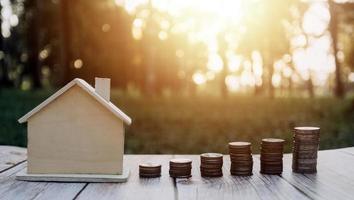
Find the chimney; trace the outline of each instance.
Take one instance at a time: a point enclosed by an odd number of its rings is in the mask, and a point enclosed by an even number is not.
[[[107,101],[110,101],[110,79],[108,78],[97,78],[96,76],[95,81],[95,92],[97,93],[103,98]]]

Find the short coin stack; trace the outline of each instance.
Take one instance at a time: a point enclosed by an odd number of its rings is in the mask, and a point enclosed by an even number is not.
[[[203,177],[219,177],[223,176],[222,170],[223,162],[223,155],[218,153],[205,153],[200,155],[201,163],[200,169],[202,178]]]
[[[282,161],[283,155],[283,150],[284,140],[280,139],[270,138],[265,138],[267,139],[262,139],[261,148],[261,157],[260,155],[261,165],[260,172],[264,174],[281,174],[283,169],[283,159]]]
[[[252,175],[253,163],[251,145],[251,143],[247,142],[233,142],[229,143],[229,151],[231,163],[231,170],[230,168],[231,175],[244,176],[248,176]]]
[[[161,166],[160,164],[148,163],[144,163],[139,165],[139,176],[145,178],[153,178],[160,177],[161,175]]]
[[[320,128],[316,127],[294,127],[293,148],[293,162],[292,164],[293,172],[302,173],[316,173],[317,169],[317,152],[319,147],[320,133]]]
[[[181,158],[178,158],[170,160],[170,168],[169,172],[171,177],[176,178],[189,178],[193,175],[191,175],[192,164],[192,160],[188,159]]]

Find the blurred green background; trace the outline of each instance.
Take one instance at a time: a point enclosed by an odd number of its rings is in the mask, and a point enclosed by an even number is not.
[[[112,97],[112,101],[133,119],[132,125],[127,127],[125,153],[174,153],[187,154],[207,152],[227,152],[227,143],[231,141],[252,141],[254,152],[258,152],[260,139],[268,137],[286,138],[286,152],[291,152],[292,134],[291,130],[295,126],[321,126],[321,139],[320,148],[325,149],[354,146],[354,101],[349,98],[345,99],[323,98],[308,99],[300,98],[281,98],[271,99],[264,97],[237,96],[224,99],[217,97],[203,96],[192,98],[169,96],[158,98],[127,97],[124,93],[115,90]],[[0,125],[1,129],[0,144],[26,146],[26,124],[18,124],[17,119],[26,113],[51,94],[54,91],[45,91],[27,92],[8,90],[0,93]]]

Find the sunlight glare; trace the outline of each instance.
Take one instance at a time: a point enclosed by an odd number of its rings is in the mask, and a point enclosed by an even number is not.
[[[228,55],[227,53],[228,67],[229,71],[234,72],[238,71],[240,69],[242,60],[242,57],[237,55],[233,53],[229,53]]]
[[[310,7],[304,16],[303,28],[307,34],[311,34],[317,36],[322,34],[326,29],[328,25],[330,18],[328,7],[325,2],[314,2],[316,3],[312,3]]]
[[[354,82],[354,72],[351,72],[348,76],[348,80],[351,82]]]
[[[192,79],[193,77],[193,81],[196,83],[194,84],[200,85],[205,83],[206,81],[206,77],[200,72],[196,72],[195,74],[194,72]]]
[[[276,73],[274,75],[273,73],[272,80],[272,85],[275,87],[280,87],[282,80],[282,78],[280,74]]]
[[[147,20],[152,19],[156,24],[154,32],[160,41],[169,41],[177,35],[184,35],[189,45],[201,44],[205,45],[206,68],[193,74],[192,79],[198,86],[212,79],[225,68],[229,72],[225,82],[231,91],[242,86],[249,87],[262,85],[262,81],[264,70],[262,54],[257,50],[253,50],[249,58],[237,50],[240,35],[247,33],[246,14],[256,12],[256,8],[250,7],[247,1],[235,0],[115,0],[116,5],[124,8],[134,18],[131,31],[134,40],[140,40],[148,27]],[[299,24],[299,28],[289,37],[291,49],[288,53],[279,56],[274,64],[274,73],[270,80],[274,86],[278,87],[290,79],[296,82],[305,81],[312,77],[314,84],[321,85],[326,84],[335,69],[335,65],[331,47],[331,38],[327,30],[330,18],[327,1],[312,1]],[[175,52],[176,58],[187,59],[187,51],[181,47]],[[220,45],[220,38],[225,41],[226,45]],[[294,15],[299,11],[293,9]],[[4,22],[2,26],[10,26]],[[256,17],[250,20],[257,20]],[[224,61],[221,55],[225,56]]]
[[[292,73],[293,73],[292,69],[288,66],[286,66],[283,70],[283,75],[288,78],[291,77]]]
[[[132,34],[134,39],[136,40],[140,40],[142,38],[143,34],[142,30],[144,26],[144,23],[142,19],[138,18],[137,18],[133,21]]]
[[[244,86],[248,86],[253,87],[255,84],[255,78],[252,72],[252,63],[248,60],[244,62],[244,69],[242,73],[241,74],[241,85]]]
[[[168,37],[168,34],[164,31],[160,31],[158,35],[159,39],[163,41],[164,39],[165,41]]]
[[[76,59],[74,62],[74,68],[78,69],[82,68],[83,64],[83,61],[80,59]]]
[[[260,78],[262,76],[263,72],[263,66],[261,54],[260,55],[259,51],[253,51],[252,54],[252,64],[253,62],[252,69],[255,76]]]
[[[217,72],[221,71],[223,68],[223,62],[221,58],[218,54],[212,54],[208,56],[207,68],[212,71]]]
[[[240,82],[239,77],[238,77],[234,75],[228,75],[225,79],[225,83],[229,90],[232,91],[236,91],[240,89]]]

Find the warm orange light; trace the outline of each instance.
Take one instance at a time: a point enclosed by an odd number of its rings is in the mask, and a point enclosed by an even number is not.
[[[83,61],[80,59],[76,59],[74,62],[74,68],[78,69],[82,68],[83,64]]]
[[[200,72],[196,72],[193,76],[193,78],[192,76],[194,82],[196,83],[194,84],[200,85],[206,83],[206,79],[205,75]]]
[[[258,10],[247,1],[239,0],[124,0],[115,0],[116,5],[121,6],[130,14],[135,17],[132,26],[132,35],[135,40],[140,40],[145,32],[148,20],[152,20],[158,26],[152,31],[160,41],[170,40],[175,35],[182,34],[191,45],[201,43],[206,47],[205,60],[203,74],[199,71],[195,72],[192,78],[196,84],[201,85],[212,79],[225,69],[229,78],[225,81],[231,91],[239,87],[250,87],[262,84],[263,73],[266,72],[261,50],[253,49],[250,55],[242,56],[237,48],[241,36],[249,31],[249,21],[257,21]],[[305,13],[303,22],[299,26],[304,29],[304,33],[295,28],[291,31],[291,22],[283,23],[289,37],[290,49],[289,54],[279,55],[274,65],[274,73],[272,77],[272,84],[276,87],[280,86],[283,78],[306,81],[311,77],[315,85],[324,85],[334,70],[334,61],[331,48],[331,39],[327,32],[330,17],[327,1],[311,1],[309,8]],[[185,59],[185,52],[179,48],[175,54],[177,58]],[[220,46],[220,39],[225,41],[225,46]],[[307,36],[316,34],[317,38],[311,38]],[[253,30],[262,33],[267,30]]]

